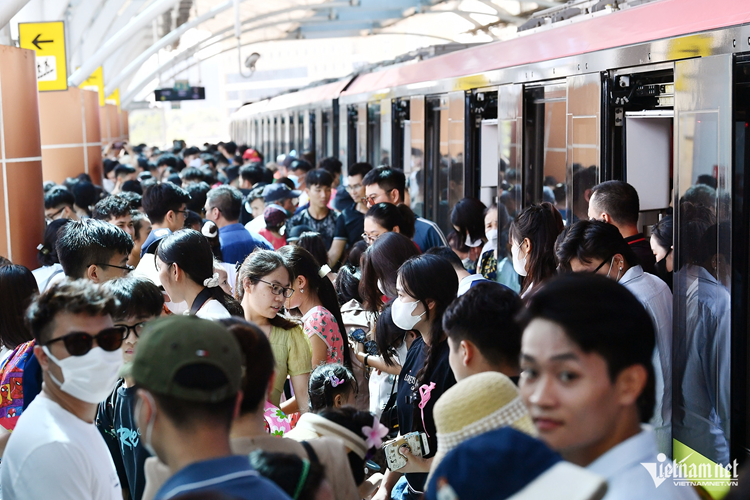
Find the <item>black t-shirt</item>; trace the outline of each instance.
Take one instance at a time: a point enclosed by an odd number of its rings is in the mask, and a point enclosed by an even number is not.
[[[357,210],[355,205],[343,211],[337,221],[336,229],[334,239],[347,241],[347,247],[350,247],[361,239],[364,231],[364,214]]]
[[[130,498],[134,500],[141,500],[145,485],[144,462],[150,455],[143,445],[141,439],[141,432],[136,423],[133,412],[137,387],[124,388],[124,380],[121,379],[109,397],[99,405],[96,420],[96,424],[110,451],[120,479],[120,484],[127,485],[130,493]]]
[[[435,383],[435,387],[431,392],[430,398],[424,409],[424,427],[418,405],[420,401],[419,385],[416,376],[426,362],[428,349],[422,338],[417,338],[410,347],[399,378],[397,398],[397,409],[400,433],[402,435],[415,431],[427,433],[430,451],[426,458],[433,457],[437,449],[437,434],[433,416],[434,405],[445,391],[457,383],[449,364],[449,347],[446,339],[433,348],[439,349],[439,360],[429,376],[428,380]],[[423,491],[427,477],[427,473],[407,473],[406,477],[411,488],[417,491]]]
[[[643,234],[638,234],[624,239],[636,255],[644,271],[654,275],[657,275],[655,264],[656,264],[655,257],[651,249],[649,242]]]

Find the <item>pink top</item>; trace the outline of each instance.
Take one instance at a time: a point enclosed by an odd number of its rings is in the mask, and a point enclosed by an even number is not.
[[[343,352],[344,344],[335,318],[330,311],[321,306],[316,306],[308,311],[303,317],[303,324],[305,333],[311,338],[316,335],[323,340],[327,347],[327,355],[326,364],[339,363],[343,364],[344,360]]]

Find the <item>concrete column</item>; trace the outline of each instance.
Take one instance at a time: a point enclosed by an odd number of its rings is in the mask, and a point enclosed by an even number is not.
[[[90,175],[94,183],[102,185],[102,164],[99,105],[97,92],[70,87],[67,91],[51,92],[43,92],[39,93],[43,167],[43,176],[45,181],[50,180],[60,184],[68,177],[74,177],[84,172]]]
[[[35,55],[33,51],[0,45],[0,165],[2,169],[0,180],[0,254],[17,263],[33,269],[39,267],[36,258],[38,244],[42,242],[45,225],[43,209],[42,166],[38,94],[36,78]]]

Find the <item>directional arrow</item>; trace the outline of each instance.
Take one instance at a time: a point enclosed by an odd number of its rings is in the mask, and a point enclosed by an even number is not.
[[[41,33],[39,33],[32,42],[33,45],[37,47],[38,50],[42,50],[42,47],[38,44],[43,43],[52,43],[55,41],[53,40],[38,40],[41,35]]]

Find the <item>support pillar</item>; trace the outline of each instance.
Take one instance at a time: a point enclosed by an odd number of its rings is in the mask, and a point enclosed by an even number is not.
[[[0,165],[2,169],[0,180],[0,254],[19,264],[34,269],[38,267],[36,246],[42,242],[45,225],[43,207],[42,166],[38,92],[37,88],[35,55],[33,51],[0,45]]]
[[[68,177],[75,177],[82,173],[88,174],[95,184],[102,185],[102,160],[98,92],[69,87],[67,91],[39,93],[43,167],[43,176],[45,181],[49,180],[60,184]]]

